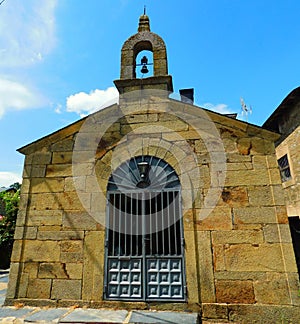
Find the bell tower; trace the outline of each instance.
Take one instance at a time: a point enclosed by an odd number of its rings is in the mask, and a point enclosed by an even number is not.
[[[138,33],[128,38],[123,45],[121,53],[121,68],[120,79],[114,81],[115,84],[120,94],[136,90],[145,89],[151,89],[162,90],[170,92],[173,92],[173,88],[172,77],[168,73],[167,55],[165,43],[160,36],[150,31],[150,23],[149,18],[144,11],[144,13],[139,19]],[[137,78],[137,68],[141,68],[142,73],[147,73],[149,65],[153,65],[153,76],[147,77]],[[153,62],[148,62],[148,58],[145,55],[141,60],[141,62],[137,62],[138,54],[143,51],[150,51],[153,55]]]

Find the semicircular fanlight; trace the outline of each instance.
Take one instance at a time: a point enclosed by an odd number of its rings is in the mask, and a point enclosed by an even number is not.
[[[111,191],[117,190],[121,191],[142,189],[151,190],[160,190],[174,188],[180,188],[180,181],[174,169],[167,163],[163,160],[153,156],[137,156],[121,164],[110,176],[108,184],[108,190]]]

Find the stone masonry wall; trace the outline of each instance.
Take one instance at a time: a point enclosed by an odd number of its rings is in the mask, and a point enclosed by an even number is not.
[[[229,307],[233,313],[238,313],[237,307],[241,304],[279,306],[299,305],[297,272],[287,220],[285,205],[274,147],[272,134],[261,129],[208,111],[204,117],[201,109],[173,101],[153,102],[143,105],[131,103],[123,107],[127,114],[111,124],[97,145],[96,160],[87,159],[81,165],[81,173],[74,178],[72,166],[73,151],[82,123],[61,131],[51,139],[35,144],[34,151],[26,155],[20,212],[18,217],[8,293],[6,303],[11,304],[17,301],[29,304],[65,305],[112,306],[138,308],[146,307],[145,303],[123,303],[103,301],[103,281],[105,228],[90,215],[98,215],[100,219],[105,219],[106,207],[105,196],[108,179],[113,169],[133,156],[144,154],[153,155],[163,159],[174,168],[183,184],[191,180],[183,170],[190,170],[195,166],[193,158],[186,150],[188,144],[196,158],[196,167],[201,179],[199,187],[192,190],[183,188],[183,201],[196,194],[191,207],[184,203],[184,221],[185,249],[188,302],[179,304],[164,304],[154,303],[151,307],[159,309],[189,309],[198,310],[201,304],[204,318],[228,318]],[[218,130],[219,138],[209,135],[204,141],[197,129],[181,117],[180,112],[188,113],[194,119],[202,120],[205,126],[205,118],[211,119]],[[216,168],[219,176],[211,177],[214,164],[210,150],[218,152],[220,139],[226,153],[226,170]],[[103,124],[112,116],[118,115],[119,107],[113,106],[94,115],[94,126],[87,131],[86,138],[90,138],[95,126]],[[216,202],[211,204],[206,198],[211,187],[221,193]],[[82,143],[82,155],[87,154],[89,145]],[[225,184],[220,184],[221,175],[225,173]],[[99,188],[105,195],[99,196]]]
[[[290,134],[276,149],[277,158],[279,158],[286,154],[288,155],[289,163],[291,171],[292,179],[283,183],[285,190],[286,203],[289,216],[300,216],[300,163],[299,165],[300,157],[300,151],[299,147],[300,139],[300,125],[295,131]]]

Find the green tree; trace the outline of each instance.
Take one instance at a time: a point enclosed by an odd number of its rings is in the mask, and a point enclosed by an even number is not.
[[[5,268],[9,266],[9,262],[11,254],[13,243],[14,234],[20,198],[20,188],[16,192],[12,191],[6,191],[0,193],[0,250],[0,268]]]

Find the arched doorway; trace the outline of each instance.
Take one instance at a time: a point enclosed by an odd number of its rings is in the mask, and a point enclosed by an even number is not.
[[[185,284],[184,243],[183,227],[181,213],[181,193],[179,179],[174,169],[163,160],[152,156],[135,157],[119,166],[110,177],[107,189],[107,224],[105,249],[105,277],[104,298],[109,300],[170,301],[186,301]]]

